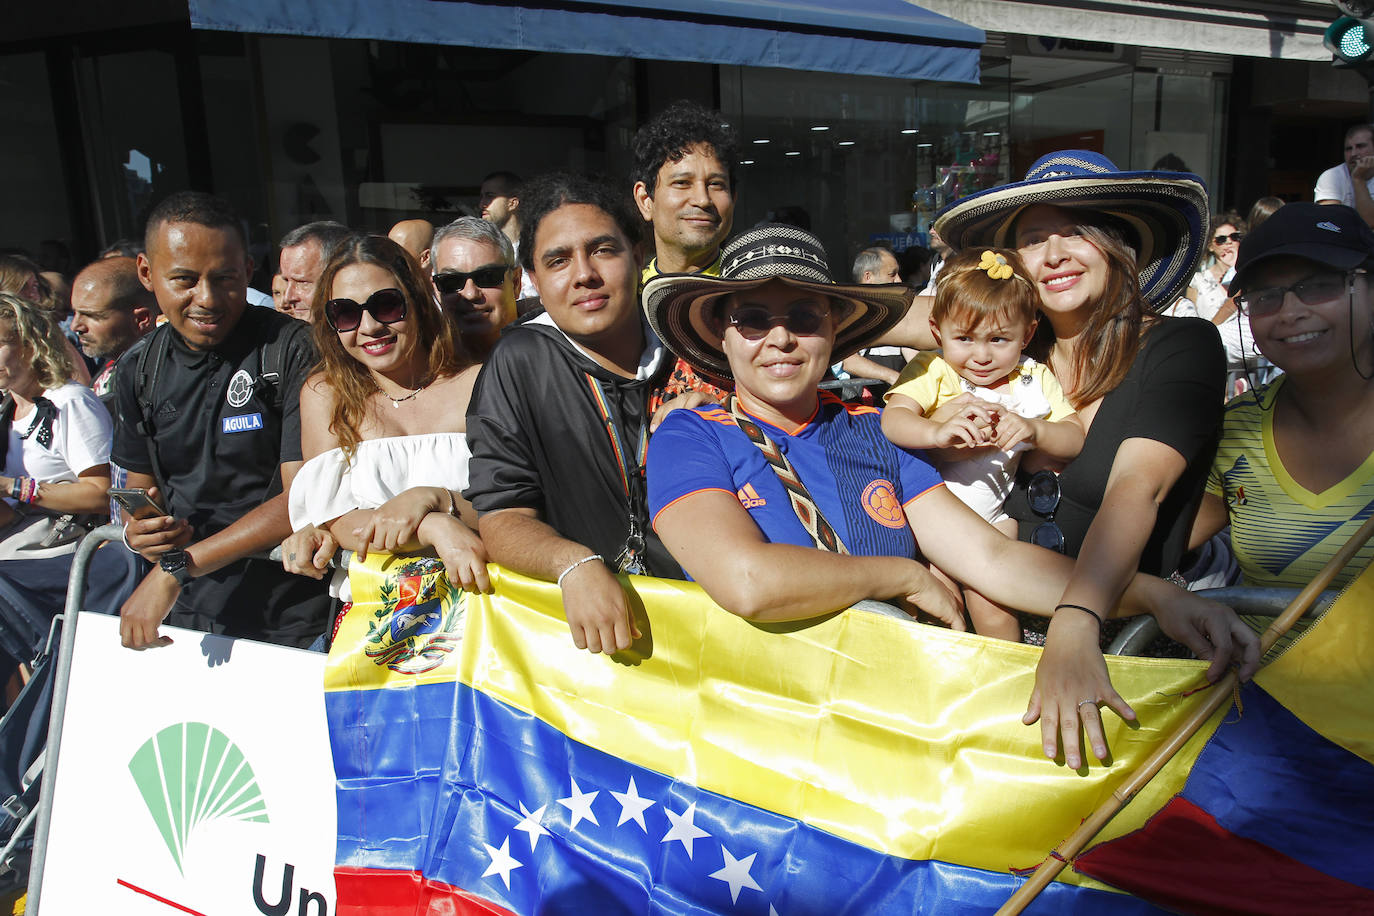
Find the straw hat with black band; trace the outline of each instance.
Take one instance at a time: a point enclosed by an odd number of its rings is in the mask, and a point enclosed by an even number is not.
[[[1126,240],[1136,251],[1141,295],[1155,311],[1169,306],[1187,287],[1205,250],[1209,224],[1207,191],[1201,179],[1192,173],[1152,171],[1121,171],[1101,153],[1069,149],[1044,156],[1031,167],[1024,180],[971,195],[946,206],[932,227],[955,251],[971,247],[1016,247],[1014,233],[1016,217],[1027,207],[1040,204],[1090,212],[1123,230]]]
[[[890,329],[906,314],[915,292],[903,284],[860,285],[834,283],[822,243],[810,232],[785,224],[761,224],[728,241],[722,248],[720,276],[706,276],[700,273],[660,275],[650,280],[643,290],[643,303],[651,328],[672,351],[699,370],[722,380],[732,377],[722,344],[723,324],[712,311],[721,297],[756,288],[774,280],[831,298],[835,303],[835,340],[830,361],[839,361],[868,345]]]

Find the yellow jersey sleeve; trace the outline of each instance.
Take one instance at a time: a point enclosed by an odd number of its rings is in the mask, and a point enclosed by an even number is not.
[[[960,379],[954,370],[937,352],[920,352],[901,372],[896,382],[885,395],[885,400],[895,394],[903,395],[914,400],[927,415],[963,392]]]

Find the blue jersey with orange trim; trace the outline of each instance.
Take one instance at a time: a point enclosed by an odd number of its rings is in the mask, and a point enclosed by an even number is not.
[[[754,418],[790,461],[820,510],[853,555],[914,557],[916,544],[904,514],[912,501],[942,482],[938,472],[922,457],[894,446],[881,433],[879,412],[873,408],[848,405],[824,391],[816,413],[798,429],[788,431]],[[705,490],[720,490],[736,496],[770,542],[814,547],[814,542],[794,512],[785,489],[759,449],[740,430],[729,413],[718,405],[673,411],[651,438],[647,466],[650,513],[655,525],[660,511],[683,497]]]

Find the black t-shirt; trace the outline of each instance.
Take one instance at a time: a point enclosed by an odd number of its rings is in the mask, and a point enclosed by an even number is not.
[[[1129,438],[1143,438],[1161,442],[1175,449],[1188,462],[1184,472],[1164,499],[1138,567],[1140,571],[1165,577],[1178,568],[1217,443],[1221,424],[1226,363],[1218,331],[1210,322],[1193,318],[1163,318],[1144,334],[1140,351],[1121,385],[1105,396],[1094,418],[1081,453],[1059,476],[1062,498],[1054,519],[1065,534],[1067,555],[1076,557],[1103,498],[1112,466],[1121,444]],[[1019,524],[1021,540],[1029,540],[1030,532],[1045,519],[1030,511],[1026,496],[1027,474],[1021,472],[1004,508]]]
[[[281,491],[280,463],[301,460],[299,392],[316,360],[307,324],[266,309],[249,306],[225,342],[211,350],[192,350],[169,325],[145,337],[120,359],[115,381],[116,426],[110,461],[132,472],[155,474],[146,439],[137,429],[141,416],[136,388],[140,354],[167,334],[166,354],[148,397],[152,405],[152,433],[168,511],[191,522],[195,541],[216,534]],[[262,560],[242,560],[193,581],[184,588],[169,623],[294,645],[307,645],[324,630],[329,598],[321,582],[287,573],[279,565]],[[262,375],[278,369],[263,364],[262,352],[271,340],[281,353],[278,391]],[[145,375],[151,375],[158,356],[155,348],[145,363]]]
[[[534,321],[506,330],[477,377],[467,416],[467,439],[472,453],[465,496],[480,514],[508,508],[531,508],[562,536],[587,546],[610,564],[624,546],[628,531],[630,506],[625,481],[597,401],[599,392],[625,441],[637,444],[641,426],[647,422],[650,395],[674,360],[665,352],[659,362],[662,368],[649,379],[629,380],[607,371],[576,350],[558,328]],[[647,524],[647,498],[641,510],[649,574],[682,579],[681,569]],[[634,446],[624,449],[630,458]]]

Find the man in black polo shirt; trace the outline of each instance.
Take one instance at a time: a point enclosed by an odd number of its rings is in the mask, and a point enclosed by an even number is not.
[[[155,295],[168,323],[143,339],[121,359],[116,376],[117,422],[111,461],[129,470],[129,487],[156,487],[170,515],[128,521],[125,541],[156,565],[121,609],[121,637],[125,647],[144,648],[167,643],[157,630],[164,619],[172,625],[304,647],[323,633],[330,601],[321,582],[285,573],[278,564],[245,557],[271,549],[290,533],[284,490],[301,462],[298,393],[315,359],[307,325],[267,309],[247,308],[246,287],[252,266],[239,220],[222,200],[197,192],[179,192],[160,203],[149,216],[145,252],[138,257],[139,278]]]

